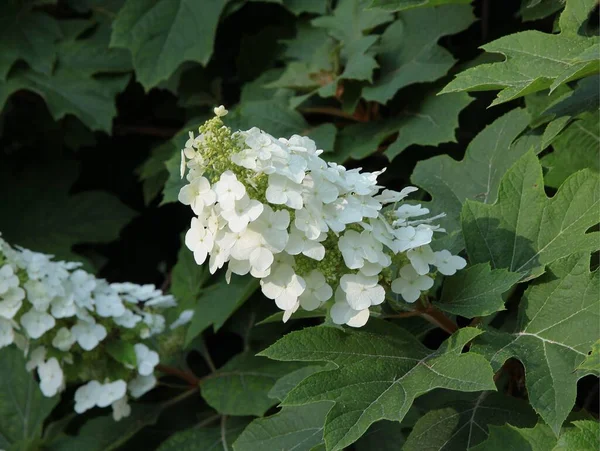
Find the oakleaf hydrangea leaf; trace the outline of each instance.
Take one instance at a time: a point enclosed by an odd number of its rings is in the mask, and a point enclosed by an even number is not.
[[[62,35],[60,28],[54,18],[40,11],[32,11],[31,6],[21,2],[3,1],[0,5],[0,82],[5,82],[10,69],[17,60],[24,60],[33,70],[47,75],[51,73],[56,57],[56,42]]]
[[[247,415],[261,416],[277,402],[268,396],[269,391],[280,377],[301,366],[301,364],[274,362],[262,357],[257,357],[248,352],[236,356],[200,384],[201,393],[206,402],[221,414],[242,416]]]
[[[600,172],[600,158],[598,158],[598,152],[600,141],[600,116],[597,112],[583,115],[575,121],[555,139],[552,145],[554,151],[541,159],[542,165],[549,169],[544,178],[546,185],[557,188],[571,175],[580,170],[588,168],[596,173]]]
[[[386,29],[381,38],[378,55],[381,67],[379,79],[372,86],[366,86],[363,90],[363,97],[367,100],[376,101],[383,104],[387,103],[396,93],[400,89],[413,83],[432,82],[445,75],[455,62],[453,56],[446,50],[437,44],[438,40],[443,36],[457,33],[467,28],[475,19],[469,5],[450,5],[411,11],[402,13],[398,19]]]
[[[382,335],[364,331],[347,330],[329,327],[314,327],[291,333],[261,353],[273,359],[288,361],[327,361],[339,366],[336,370],[320,372],[308,377],[289,393],[283,402],[285,406],[309,404],[327,400],[336,402],[327,416],[324,433],[326,448],[330,451],[340,450],[356,441],[375,422],[383,419],[400,421],[406,414],[415,398],[437,387],[463,391],[477,391],[495,388],[490,367],[481,356],[461,352],[466,343],[481,333],[480,329],[464,328],[453,335],[436,352],[426,348],[413,335],[389,325],[394,334]]]
[[[595,2],[591,0],[573,1],[568,2],[560,20],[561,33],[557,35],[530,30],[505,36],[481,47],[487,52],[503,54],[506,58],[504,62],[480,65],[459,73],[455,79],[444,88],[443,92],[472,91],[502,89],[492,105],[503,103],[530,93],[550,88],[554,89],[561,84],[596,73],[600,70],[600,60],[597,54],[594,60],[587,60],[585,51],[598,44],[599,37],[584,37],[576,32],[586,19]],[[579,54],[583,54],[585,58],[579,59]]]
[[[195,450],[218,451],[230,451],[233,444],[248,424],[248,418],[224,417],[221,421],[221,425],[217,427],[191,428],[174,434],[161,444],[157,451],[191,451]]]
[[[58,396],[48,398],[43,395],[33,375],[26,372],[25,365],[27,360],[22,351],[13,346],[0,351],[0,405],[0,449],[31,449],[37,447],[35,443],[41,436],[44,421],[59,400]]]
[[[599,175],[589,170],[577,172],[567,179],[552,198],[546,198],[540,162],[532,152],[528,152],[514,164],[502,179],[497,202],[492,205],[467,200],[462,211],[462,229],[471,263],[491,262],[492,268],[505,268],[512,272],[521,273],[524,278],[536,277],[542,272],[544,266],[560,258],[576,252],[597,250],[600,244],[598,232],[587,232],[589,228],[598,223],[598,206],[600,202]]]
[[[133,0],[125,3],[114,20],[111,46],[129,49],[133,56],[133,62],[138,79],[147,91],[168,78],[182,62],[193,61],[206,65],[211,57],[216,30],[220,15],[227,2],[223,0],[210,0],[199,2],[192,0]]]
[[[575,370],[587,357],[589,351],[600,334],[600,300],[598,296],[600,281],[600,272],[589,273],[589,253],[579,253],[556,261],[548,267],[549,272],[538,279],[527,289],[519,307],[519,319],[514,333],[489,331],[477,340],[471,351],[481,353],[490,359],[495,370],[499,369],[507,359],[514,357],[520,360],[525,368],[525,377],[530,403],[557,435],[563,423],[572,409],[576,398],[577,381],[581,376]]]
[[[427,96],[423,102],[404,113],[387,120],[351,125],[344,128],[338,135],[336,154],[328,158],[337,162],[343,162],[350,158],[358,160],[364,158],[377,151],[379,145],[387,138],[398,132],[398,136],[385,152],[390,160],[394,158],[410,145],[435,145],[445,142],[455,142],[455,130],[458,126],[458,114],[473,100],[467,95],[462,94],[450,96]]]
[[[452,401],[442,408],[428,411],[417,422],[413,428],[403,449],[405,451],[419,451],[425,449],[432,449],[448,451],[462,451],[468,449],[478,444],[487,438],[490,425],[502,425],[507,423],[518,426],[534,426],[537,420],[535,413],[527,403],[515,398],[492,392],[484,392],[465,395],[463,399]]]
[[[269,417],[256,419],[243,431],[234,444],[235,451],[254,451],[277,450],[309,451],[315,446],[323,442],[323,433],[325,418],[334,403],[328,402],[320,402],[307,405],[283,407],[280,412]]]
[[[466,4],[472,2],[469,0],[372,0],[371,7],[375,7],[391,11],[400,11],[414,8],[429,7],[446,4]]]
[[[447,155],[442,155],[418,162],[411,177],[412,182],[428,191],[433,199],[427,205],[433,214],[447,214],[439,223],[449,232],[449,236],[443,239],[445,247],[458,251],[464,246],[460,228],[460,212],[465,201],[471,199],[486,203],[493,203],[496,199],[501,178],[514,162],[530,149],[533,141],[529,138],[516,139],[526,129],[529,118],[524,109],[514,109],[499,118],[478,134],[469,144],[463,160],[457,161]],[[447,244],[453,241],[457,241],[456,245]]]
[[[521,278],[520,274],[510,272],[504,269],[491,270],[489,263],[482,263],[469,267],[465,270],[457,272],[454,276],[445,279],[441,299],[436,305],[443,311],[469,318],[488,315],[504,309],[504,302],[501,295],[512,287]]]
[[[508,450],[531,451],[544,451],[553,450],[557,440],[552,431],[547,425],[540,423],[533,428],[519,428],[508,424],[504,426],[491,425],[488,439],[471,450],[475,451],[504,451]]]
[[[600,449],[600,424],[596,421],[573,421],[572,424],[576,427],[567,429],[560,437],[557,445],[553,451],[569,451],[573,450],[584,451],[595,451]]]

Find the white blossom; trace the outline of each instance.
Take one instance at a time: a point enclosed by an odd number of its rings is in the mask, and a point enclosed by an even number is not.
[[[443,250],[441,251],[435,252],[435,260],[434,264],[438,269],[440,273],[447,276],[454,275],[458,270],[463,269],[466,265],[466,261],[462,257],[453,255],[447,250]]]
[[[139,343],[134,345],[135,354],[136,354],[137,365],[138,371],[141,376],[148,376],[152,374],[156,365],[159,363],[159,358],[158,353],[149,349],[146,345]]]
[[[419,299],[422,291],[426,291],[432,287],[434,282],[433,279],[425,275],[419,275],[415,270],[412,265],[405,265],[400,269],[399,274],[400,277],[394,280],[391,285],[392,291],[401,295],[406,302],[412,303]]]
[[[39,379],[40,377],[40,388],[43,394],[48,397],[51,397],[57,394],[64,384],[64,375],[61,367],[57,359],[53,357],[47,361],[39,364],[37,368]]]

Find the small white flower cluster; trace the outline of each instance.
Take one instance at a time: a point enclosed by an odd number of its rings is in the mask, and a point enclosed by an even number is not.
[[[20,248],[13,248],[0,237],[0,348],[15,344],[28,356],[27,371],[37,370],[42,393],[50,398],[65,389],[67,382],[88,382],[75,392],[75,411],[81,413],[95,406],[103,407],[112,406],[115,420],[129,415],[127,390],[135,399],[155,386],[154,368],[158,363],[158,354],[140,341],[161,333],[165,328],[165,319],[158,311],[175,305],[174,297],[166,295],[152,285],[138,285],[130,283],[109,283],[90,274],[79,268],[80,264],[53,260],[51,256]],[[109,351],[116,348],[125,353],[130,346],[132,357],[128,360],[119,358],[119,353]]]
[[[195,214],[184,242],[193,253],[197,264],[203,264],[208,257],[211,274],[228,262],[227,276],[249,274],[260,279],[262,292],[284,311],[284,322],[300,307],[306,310],[315,310],[333,298],[329,312],[334,323],[360,327],[368,321],[370,308],[384,303],[387,286],[411,304],[434,285],[433,278],[428,275],[434,266],[441,274],[450,275],[467,265],[465,260],[446,251],[434,252],[430,246],[435,231],[444,231],[430,222],[436,218],[422,219],[430,211],[418,205],[403,204],[403,199],[417,188],[408,187],[400,192],[381,190],[376,178],[384,171],[369,173],[324,161],[312,139],[295,135],[288,139],[274,137],[257,128],[233,133],[219,119],[228,112],[220,107],[215,109],[216,116],[200,127],[199,136],[191,134],[182,153],[181,176],[187,175],[188,182],[179,193],[179,201],[191,207]]]

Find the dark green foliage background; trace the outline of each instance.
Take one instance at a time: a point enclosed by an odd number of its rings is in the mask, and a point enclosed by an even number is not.
[[[223,104],[231,111],[225,121],[234,128],[260,127],[276,135],[307,134],[326,150],[325,159],[368,170],[388,168],[379,180],[390,189],[419,184],[422,202],[429,202],[433,213],[448,212],[442,223],[450,233],[441,243],[457,253],[466,248],[472,267],[445,286],[434,304],[455,318],[461,328],[470,324],[503,329],[478,337],[474,349],[490,360],[497,375],[499,394],[460,393],[438,390],[419,398],[401,422],[381,421],[347,449],[363,450],[426,449],[492,449],[504,440],[526,449],[533,433],[549,438],[546,446],[582,446],[586,421],[598,416],[598,378],[592,374],[575,381],[576,399],[567,435],[557,445],[550,429],[562,424],[536,424],[536,415],[526,402],[523,365],[517,360],[494,362],[487,349],[508,338],[507,330],[518,323],[519,302],[530,279],[540,276],[547,264],[560,275],[576,263],[569,253],[539,254],[539,259],[525,268],[488,264],[495,257],[484,252],[473,230],[483,222],[485,203],[511,203],[500,180],[516,161],[532,180],[540,181],[538,196],[553,196],[566,178],[581,169],[598,173],[598,80],[593,69],[560,85],[549,97],[547,87],[489,108],[499,89],[436,95],[458,73],[480,64],[503,61],[499,53],[484,53],[478,48],[499,38],[527,30],[555,33],[562,3],[552,0],[457,1],[433,8],[428,1],[378,0],[371,2],[316,0],[4,0],[0,6],[0,232],[8,242],[84,263],[87,269],[108,280],[153,283],[171,291],[180,301],[179,310],[194,308],[197,312],[189,328],[162,346],[170,351],[163,362],[202,380],[201,389],[180,400],[185,381],[172,374],[117,427],[101,412],[70,420],[69,390],[46,421],[46,429],[12,440],[0,419],[0,433],[15,450],[212,449],[235,449],[289,449],[289,442],[270,441],[269,433],[300,423],[308,435],[291,436],[306,449],[325,450],[322,438],[328,403],[294,405],[293,389],[276,425],[256,421],[240,436],[253,417],[274,413],[288,391],[327,363],[280,362],[275,348],[265,353],[274,360],[254,356],[286,333],[322,323],[320,318],[309,317],[285,324],[264,319],[278,312],[275,306],[256,292],[257,282],[241,278],[226,286],[221,273],[211,277],[180,244],[192,213],[176,201],[179,184],[179,152],[189,131],[211,115],[213,106]],[[417,316],[397,322],[433,350],[449,336]],[[438,421],[445,431],[481,423],[484,433],[452,436],[445,445],[416,437],[444,437],[444,432],[428,431],[428,421]],[[594,246],[581,237],[567,244],[586,265]],[[475,415],[478,404],[502,405],[515,415]],[[585,35],[597,36],[597,4],[585,22]],[[496,171],[492,180],[479,180],[488,158]],[[526,292],[524,299],[544,295],[543,288]],[[525,352],[515,348],[513,354],[527,366]],[[468,305],[457,289],[469,285]],[[583,232],[597,224],[597,216],[586,220]],[[574,91],[569,104],[552,103]],[[553,281],[546,274],[528,286]],[[478,284],[488,284],[493,288],[481,295]],[[248,374],[241,383],[230,373]],[[488,447],[481,446],[492,424]],[[541,114],[549,105],[560,113]],[[328,449],[342,449],[327,438]],[[0,354],[5,367],[9,354]]]

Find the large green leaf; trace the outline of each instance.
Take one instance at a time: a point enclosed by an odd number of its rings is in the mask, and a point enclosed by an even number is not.
[[[532,428],[519,428],[511,425],[499,426],[490,426],[489,438],[485,441],[472,449],[474,451],[504,451],[508,450],[531,451],[546,451],[553,450],[557,442],[556,438],[548,426],[541,423]]]
[[[203,286],[210,276],[207,265],[200,266],[196,263],[192,252],[182,242],[177,258],[177,262],[174,266],[171,273],[171,293],[177,298],[179,311],[194,307],[201,294]]]
[[[4,197],[0,206],[0,229],[7,241],[38,251],[52,254],[61,259],[76,260],[80,259],[71,249],[73,245],[80,243],[104,243],[112,241],[117,238],[122,227],[132,219],[135,213],[107,191],[86,191],[70,195],[69,192],[78,175],[77,165],[69,159],[38,166],[29,166],[26,172],[13,171],[10,167],[1,167],[0,172],[0,192],[12,194]]]
[[[535,425],[537,418],[530,406],[524,401],[497,393],[484,392],[480,394],[465,395],[462,400],[452,401],[442,408],[428,411],[416,423],[403,448],[404,451],[438,450],[451,451],[462,451],[478,444],[487,438],[490,425],[502,425],[506,423],[522,427]]]
[[[545,176],[545,183],[549,186],[557,188],[571,175],[580,170],[588,168],[597,173],[600,172],[600,160],[598,153],[600,142],[600,116],[597,112],[583,115],[575,121],[555,139],[552,145],[553,152],[545,156],[541,161],[543,166],[549,169]]]
[[[433,214],[447,214],[439,222],[449,233],[448,237],[443,237],[439,246],[459,251],[464,246],[460,228],[460,212],[465,201],[471,199],[486,203],[493,203],[496,199],[501,178],[514,162],[522,156],[532,146],[532,139],[527,137],[514,141],[526,128],[530,116],[522,109],[516,109],[507,113],[488,126],[473,139],[468,146],[463,161],[457,161],[448,155],[442,155],[418,162],[411,177],[411,181],[429,192],[433,200],[426,204]]]
[[[243,432],[235,442],[233,447],[235,451],[293,450],[298,451],[309,451],[315,446],[323,442],[323,430],[327,413],[332,406],[332,402],[321,402],[308,405],[284,407],[279,413],[266,418],[255,419]]]
[[[374,84],[363,89],[363,97],[367,100],[376,101],[384,104],[394,97],[398,90],[411,84],[434,81],[445,75],[455,62],[453,56],[445,49],[437,44],[438,40],[443,36],[457,33],[467,28],[475,19],[470,6],[464,5],[448,5],[425,9],[419,9],[401,14],[399,18],[386,29],[382,36],[378,54],[381,68],[379,78]]]
[[[400,11],[414,8],[429,7],[447,4],[466,4],[471,2],[471,0],[373,0],[370,6],[392,11]]]
[[[521,278],[520,274],[512,273],[504,269],[491,270],[489,263],[481,263],[467,268],[451,277],[445,279],[441,299],[436,304],[440,309],[450,313],[470,318],[489,315],[504,309],[504,301],[501,295],[512,287]]]
[[[299,368],[301,364],[274,362],[262,357],[256,357],[249,351],[236,356],[216,372],[202,382],[200,386],[202,395],[208,404],[220,413],[228,415],[247,415],[262,416],[277,401],[267,395],[276,381],[276,380],[293,370]]]
[[[527,152],[502,178],[497,202],[492,205],[467,200],[462,211],[462,229],[471,263],[489,262],[494,269],[505,268],[512,272],[521,273],[524,278],[536,277],[542,272],[544,266],[560,258],[576,252],[597,250],[600,245],[599,232],[586,232],[599,221],[597,212],[600,202],[599,175],[589,170],[577,172],[566,180],[552,199],[546,197],[540,162],[532,152]]]
[[[370,332],[349,330],[322,326],[310,328],[287,335],[260,354],[277,360],[292,361],[328,361],[338,366],[336,370],[320,372],[306,378],[284,398],[283,405],[302,405],[327,400],[336,402],[327,416],[324,434],[327,450],[339,450],[357,441],[374,422],[384,419],[400,421],[406,414],[416,397],[436,387],[465,391],[476,391],[494,388],[491,369],[484,359],[472,353],[460,353],[465,344],[482,332],[471,328],[462,329],[435,351],[426,348],[412,335],[390,324],[383,324],[388,334],[383,335]]]
[[[229,418],[223,417],[221,423],[221,427],[199,428],[194,428],[185,430],[174,434],[159,447],[157,451],[229,451],[240,434],[248,424],[248,420],[244,418]]]
[[[374,450],[381,451],[397,451],[404,443],[406,439],[406,434],[403,430],[403,424],[396,421],[388,421],[382,420],[377,423],[372,425],[367,431],[354,445],[356,451],[370,451]]]
[[[128,82],[130,75],[107,76],[99,78],[92,77],[84,72],[67,68],[59,68],[50,75],[40,73],[27,69],[14,70],[6,82],[0,82],[0,108],[4,107],[9,96],[22,89],[33,91],[44,99],[50,112],[55,120],[61,119],[68,114],[75,116],[91,129],[104,131],[110,133],[112,126],[112,121],[116,114],[115,96],[124,89]]]
[[[444,88],[443,92],[490,90],[501,89],[492,105],[502,103],[530,93],[550,88],[554,89],[562,84],[600,71],[600,59],[597,52],[591,52],[594,59],[589,59],[589,51],[597,46],[599,41],[599,37],[586,37],[579,34],[579,30],[588,17],[589,13],[595,4],[595,0],[569,0],[560,20],[561,33],[557,35],[529,30],[505,36],[481,47],[487,52],[503,54],[506,58],[504,62],[480,65],[459,73],[455,79]]]
[[[404,113],[386,120],[352,125],[344,128],[338,135],[336,154],[327,157],[340,163],[350,158],[359,160],[368,156],[377,151],[380,144],[387,138],[398,133],[396,140],[386,149],[385,154],[391,160],[412,144],[423,145],[435,145],[445,142],[455,142],[455,130],[458,126],[458,115],[472,100],[468,95],[461,94],[450,96],[427,96],[423,102]]]
[[[240,276],[232,275],[231,283],[227,284],[223,278],[218,279],[216,283],[205,290],[194,306],[195,312],[187,331],[186,338],[186,344],[188,344],[197,336],[207,328],[212,325],[217,331],[225,322],[254,292],[259,286],[258,280],[249,276]]]
[[[47,398],[43,395],[33,375],[26,372],[25,367],[26,359],[22,351],[14,347],[0,349],[0,401],[0,449],[15,450],[37,449],[41,435],[44,421],[58,402],[60,397]]]
[[[0,82],[5,81],[11,68],[16,61],[23,60],[34,70],[47,75],[51,73],[56,59],[56,42],[62,35],[60,28],[54,18],[42,12],[32,11],[30,4],[7,0],[0,3]]]
[[[471,351],[483,354],[490,359],[496,371],[511,357],[516,357],[523,363],[530,403],[557,435],[564,421],[574,405],[577,389],[577,381],[581,375],[575,371],[584,360],[600,334],[600,301],[598,294],[600,287],[600,272],[589,272],[589,253],[579,253],[559,260],[548,266],[549,272],[538,279],[528,288],[519,307],[519,321],[513,333],[489,331],[477,340]]]
[[[193,61],[206,65],[212,54],[218,20],[228,0],[207,0],[200,2],[193,0],[131,0],[126,2],[118,14],[113,24],[113,32],[110,46],[126,48],[131,51],[138,80],[147,90],[168,79],[182,62]]]
[[[564,434],[562,434],[556,446],[552,451],[570,451],[574,450],[581,451],[597,451],[600,447],[600,424],[596,421],[573,421],[574,428],[567,429]]]

